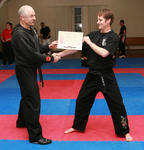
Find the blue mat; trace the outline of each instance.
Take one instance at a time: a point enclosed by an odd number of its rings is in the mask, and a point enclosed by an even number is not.
[[[49,145],[41,145],[31,144],[27,141],[9,140],[0,140],[1,149],[4,150],[27,150],[25,149],[30,150],[71,150],[69,149],[74,150],[143,150],[144,148],[144,142],[103,142],[94,142],[96,141],[91,142],[87,142],[83,141],[84,142],[64,141],[53,141],[53,143]]]
[[[76,100],[72,99],[52,99],[46,100],[46,99],[41,101],[41,115],[74,115],[75,109],[75,104]],[[5,99],[0,98],[1,100],[0,114],[8,114],[6,115],[12,114],[16,115],[18,112],[20,100],[19,97],[11,97],[13,98]],[[136,99],[124,100],[124,103],[127,110],[128,115],[144,115],[144,113],[143,109],[144,103],[143,98],[134,98]],[[106,101],[103,99],[96,99],[90,113],[92,115],[110,115],[110,114]]]
[[[125,59],[117,59],[116,63],[117,62],[116,64],[118,65],[114,68],[143,68],[144,66],[144,58],[127,58]]]
[[[65,69],[70,68],[68,69],[72,68],[70,69],[75,68],[83,68],[85,67],[81,67],[81,63],[80,59],[63,59],[58,62],[56,63],[47,63],[43,64],[42,68],[45,69]],[[117,66],[114,68],[143,68],[144,66],[144,58],[128,58],[124,59],[117,59],[116,62]],[[15,68],[15,64],[11,66],[10,65],[2,66],[0,66],[1,71],[3,69],[13,69]]]

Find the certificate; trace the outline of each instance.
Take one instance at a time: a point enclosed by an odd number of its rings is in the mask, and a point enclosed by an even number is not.
[[[82,50],[82,46],[83,32],[71,32],[63,31],[59,31],[58,34],[58,47],[56,48],[60,49],[64,49],[77,50]]]

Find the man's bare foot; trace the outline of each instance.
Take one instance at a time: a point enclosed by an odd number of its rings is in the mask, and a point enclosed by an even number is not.
[[[64,134],[71,133],[77,131],[79,131],[73,128],[71,128],[63,132],[66,133]]]
[[[128,133],[126,135],[125,133],[125,138],[127,142],[129,142],[133,140],[132,136]]]

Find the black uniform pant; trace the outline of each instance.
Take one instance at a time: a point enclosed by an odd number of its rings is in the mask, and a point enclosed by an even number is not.
[[[74,122],[72,127],[80,131],[84,131],[87,123],[91,108],[92,107],[96,96],[99,91],[101,91],[103,94],[105,98],[109,108],[112,118],[116,134],[119,136],[123,136],[127,133],[129,133],[129,129],[127,116],[124,104],[123,103],[122,97],[114,74],[112,70],[107,71],[99,72],[92,70],[90,70],[87,74],[84,82],[79,93],[76,103],[75,115]]]
[[[16,74],[18,82],[20,87],[21,93],[21,98],[19,111],[18,115],[17,124],[22,124],[26,125],[29,135],[29,140],[32,141],[40,139],[42,136],[42,130],[41,126],[39,122],[40,110],[40,99],[39,88],[37,82],[37,68],[24,67],[20,66],[16,66]]]

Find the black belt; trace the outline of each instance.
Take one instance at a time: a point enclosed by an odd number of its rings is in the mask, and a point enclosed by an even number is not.
[[[41,83],[42,87],[44,87],[44,83],[43,78],[42,71],[41,67],[38,67],[39,75],[40,81],[40,85]]]
[[[103,76],[102,71],[91,68],[90,68],[89,72],[98,77],[99,77],[103,86],[104,88],[105,86],[105,81]]]

